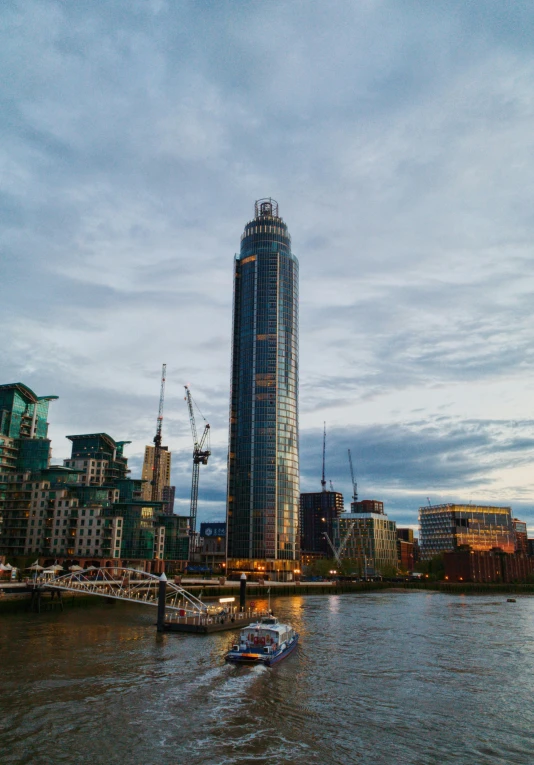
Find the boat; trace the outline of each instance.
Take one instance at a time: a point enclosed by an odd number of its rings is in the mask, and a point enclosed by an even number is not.
[[[241,630],[238,644],[236,642],[224,657],[227,662],[239,664],[260,664],[271,666],[286,657],[296,648],[299,636],[289,624],[283,624],[275,617],[271,615],[263,618]]]

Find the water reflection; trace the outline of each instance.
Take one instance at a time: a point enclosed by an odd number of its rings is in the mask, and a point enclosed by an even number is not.
[[[303,637],[297,652],[274,668],[226,666],[223,657],[233,633],[199,636],[156,634],[153,615],[131,605],[68,610],[61,614],[3,616],[0,625],[0,665],[2,672],[0,704],[0,760],[3,765],[73,762],[95,765],[182,762],[192,765],[257,763],[300,765],[307,763],[395,765],[532,763],[534,718],[530,702],[534,652],[534,598],[518,598],[514,605],[494,597],[459,598],[438,593],[383,593],[356,595],[298,597],[271,602],[278,615],[291,621]]]

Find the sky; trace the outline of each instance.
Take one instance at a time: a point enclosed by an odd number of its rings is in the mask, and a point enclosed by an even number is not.
[[[162,363],[168,364],[163,439],[172,451],[177,513],[188,513],[192,462],[192,440],[183,388],[186,383],[211,428],[212,457],[200,476],[199,521],[225,517],[233,261],[245,223],[252,218],[256,198],[275,197],[300,263],[300,409],[301,491],[320,491],[323,421],[327,427],[326,477],[349,504],[352,491],[347,450],[351,448],[360,498],[384,500],[386,513],[400,525],[416,525],[418,508],[429,501],[509,505],[534,530],[532,459],[534,450],[533,197],[534,173],[534,4],[513,2],[281,0],[97,0],[91,3],[3,0],[0,10],[0,382],[23,382],[39,395],[56,394],[49,416],[54,464],[69,456],[68,434],[105,431],[117,440],[131,440],[126,450],[133,477],[140,477],[143,449],[155,434]]]

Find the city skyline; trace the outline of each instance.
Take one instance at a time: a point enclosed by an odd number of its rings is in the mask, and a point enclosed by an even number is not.
[[[211,425],[213,453],[199,489],[199,521],[225,518],[229,364],[232,284],[227,265],[251,200],[273,195],[289,219],[301,268],[301,490],[320,489],[322,422],[328,421],[327,477],[349,505],[351,486],[346,450],[352,450],[360,496],[383,500],[390,519],[416,526],[418,505],[450,501],[508,505],[534,529],[531,471],[534,441],[532,412],[531,225],[532,107],[530,93],[534,64],[529,35],[534,9],[518,4],[506,8],[491,3],[379,4],[318,3],[314,9],[274,2],[267,16],[262,6],[183,2],[178,10],[165,2],[101,7],[32,2],[4,5],[0,38],[4,98],[1,195],[3,253],[0,362],[3,383],[17,382],[59,395],[49,414],[54,464],[70,455],[69,433],[105,432],[127,436],[132,475],[140,476],[145,445],[152,442],[162,361],[169,363],[163,438],[174,456],[171,483],[177,487],[176,512],[186,513],[190,499],[190,434],[182,387],[186,382]]]

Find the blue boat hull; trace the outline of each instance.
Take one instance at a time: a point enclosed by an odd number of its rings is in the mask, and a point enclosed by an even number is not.
[[[229,652],[225,658],[226,662],[237,664],[253,665],[258,664],[262,664],[266,666],[272,666],[280,661],[293,652],[298,643],[299,635],[297,634],[289,645],[284,650],[272,655],[259,654],[248,653],[240,654],[236,652]]]
[[[285,650],[276,655],[272,657],[268,657],[269,661],[266,662],[267,666],[271,666],[275,664],[293,652],[297,645],[299,639],[299,635],[297,634],[292,642],[287,646]]]

